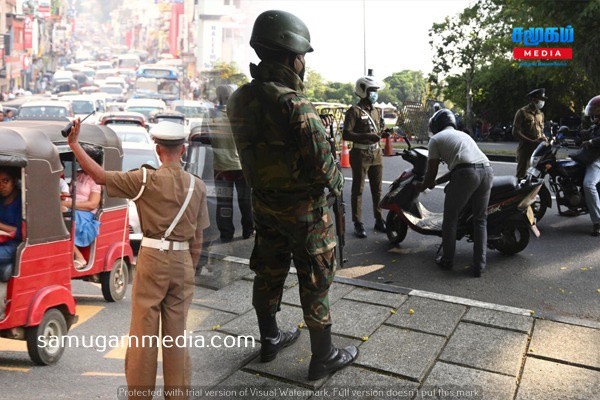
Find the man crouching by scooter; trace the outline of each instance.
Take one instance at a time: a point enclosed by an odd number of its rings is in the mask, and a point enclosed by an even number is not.
[[[424,180],[417,189],[421,191],[434,188],[440,161],[446,162],[450,173],[450,179],[445,192],[442,232],[442,253],[437,255],[435,261],[443,270],[452,270],[455,251],[458,219],[461,212],[467,204],[471,204],[473,216],[474,248],[471,272],[475,277],[480,277],[486,265],[487,225],[487,210],[493,178],[493,173],[488,159],[478,147],[475,142],[467,133],[457,130],[457,124],[454,114],[447,109],[442,109],[434,113],[429,122],[429,129],[434,136],[429,140],[428,148],[429,152],[427,168]]]

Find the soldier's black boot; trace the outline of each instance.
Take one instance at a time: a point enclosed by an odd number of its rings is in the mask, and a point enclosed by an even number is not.
[[[344,348],[337,348],[332,345],[331,334],[331,325],[322,330],[311,329],[310,332],[312,356],[309,366],[308,380],[317,380],[323,378],[336,371],[340,370],[353,363],[358,356],[358,348],[355,346],[348,346]]]
[[[274,360],[280,350],[294,343],[300,335],[300,332],[298,328],[288,331],[282,331],[278,328],[275,316],[268,316],[264,317],[258,317],[258,321],[261,338],[261,349],[260,354],[261,362],[268,362]]]

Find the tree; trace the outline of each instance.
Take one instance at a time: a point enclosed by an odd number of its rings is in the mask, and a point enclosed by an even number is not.
[[[498,16],[500,7],[492,0],[480,0],[456,16],[447,18],[441,23],[435,23],[429,32],[430,44],[433,48],[435,56],[433,61],[434,65],[432,79],[436,83],[450,75],[458,77],[464,81],[464,88],[466,120],[466,127],[473,132],[473,114],[472,110],[473,98],[473,82],[477,73],[481,67],[489,63],[503,52],[502,42],[497,40],[498,35],[495,29],[498,25]]]
[[[427,82],[421,71],[405,70],[393,73],[391,76],[385,78],[386,87],[380,91],[379,99],[383,102],[389,102],[395,104],[400,104],[406,101],[422,101],[427,90]]]

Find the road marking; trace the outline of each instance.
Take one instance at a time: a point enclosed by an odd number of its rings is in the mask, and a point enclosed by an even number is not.
[[[104,306],[77,306],[76,312],[79,317],[78,322],[72,326],[70,332],[78,326],[85,322],[91,318],[104,308]],[[27,352],[27,345],[25,341],[21,340],[14,340],[10,339],[0,338],[0,351],[17,352]]]
[[[26,368],[12,367],[0,366],[0,370],[7,371],[20,372],[27,373],[29,372],[31,368]]]
[[[188,312],[188,316],[186,326],[187,331],[193,331],[195,326],[198,326],[211,314],[205,310],[202,310],[190,308]],[[119,340],[119,346],[114,348],[107,353],[103,358],[116,359],[125,359],[125,357],[128,345],[128,335],[126,334],[122,335],[123,340]],[[162,362],[162,346],[159,345],[158,350],[158,361]],[[161,332],[161,324],[160,322],[158,332]],[[135,339],[132,339],[132,343],[135,343]],[[137,344],[141,346],[141,342]]]
[[[427,298],[447,302],[469,306],[504,312],[514,314],[526,316],[531,316],[531,310],[502,305],[463,298],[419,290],[411,290],[408,296],[413,296]]]

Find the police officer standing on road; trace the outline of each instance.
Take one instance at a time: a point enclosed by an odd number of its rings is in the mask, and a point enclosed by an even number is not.
[[[521,108],[516,112],[513,124],[513,136],[519,140],[517,151],[517,167],[516,174],[517,178],[525,178],[529,164],[530,158],[535,149],[540,142],[546,141],[546,137],[543,132],[544,128],[544,113],[541,111],[547,99],[544,88],[532,90],[528,95],[529,104]]]
[[[358,355],[358,348],[352,345],[340,350],[332,345],[328,291],[333,280],[336,262],[333,221],[328,209],[325,188],[337,196],[343,189],[343,176],[334,163],[325,127],[315,108],[304,95],[305,53],[312,51],[308,28],[299,18],[285,11],[270,10],[259,15],[254,24],[250,42],[261,61],[259,65],[250,64],[250,70],[253,81],[234,92],[229,101],[227,110],[242,164],[243,173],[252,188],[253,207],[256,233],[255,244],[250,260],[250,267],[255,273],[253,292],[253,305],[256,311],[261,339],[261,361],[266,362],[273,360],[281,349],[295,342],[300,334],[298,329],[285,332],[278,328],[275,314],[279,311],[285,281],[292,259],[297,270],[304,318],[310,334],[312,357],[310,361],[308,379],[317,380],[352,363]]]
[[[362,195],[365,177],[368,177],[371,191],[375,221],[374,229],[380,232],[386,233],[386,227],[379,204],[381,196],[381,190],[383,167],[383,153],[379,143],[382,137],[390,135],[384,132],[385,125],[380,110],[373,106],[378,98],[377,90],[386,86],[381,82],[377,81],[372,75],[372,70],[369,70],[369,74],[358,79],[355,86],[355,94],[360,97],[358,104],[354,105],[346,112],[342,139],[354,142],[350,154],[350,163],[352,171],[352,180],[351,198],[352,218],[355,228],[355,236],[366,239],[367,235],[362,220]]]
[[[157,170],[145,166],[138,170],[128,172],[106,171],[89,157],[78,142],[81,121],[77,119],[68,137],[68,143],[84,171],[98,184],[105,185],[109,196],[135,199],[144,235],[141,244],[132,289],[132,313],[130,331],[130,341],[125,360],[125,370],[130,399],[151,399],[156,379],[158,347],[156,342],[143,342],[142,337],[154,336],[172,339],[171,346],[163,345],[163,372],[165,389],[184,394],[168,398],[187,399],[186,390],[191,385],[191,362],[187,348],[174,345],[176,338],[184,335],[188,310],[194,291],[194,268],[199,260],[204,229],[209,225],[205,184],[198,178],[183,171],[180,160],[185,150],[184,141],[186,136],[182,125],[164,121],[157,124],[150,132],[156,143],[156,150],[163,165]],[[163,328],[159,333],[160,322]]]

